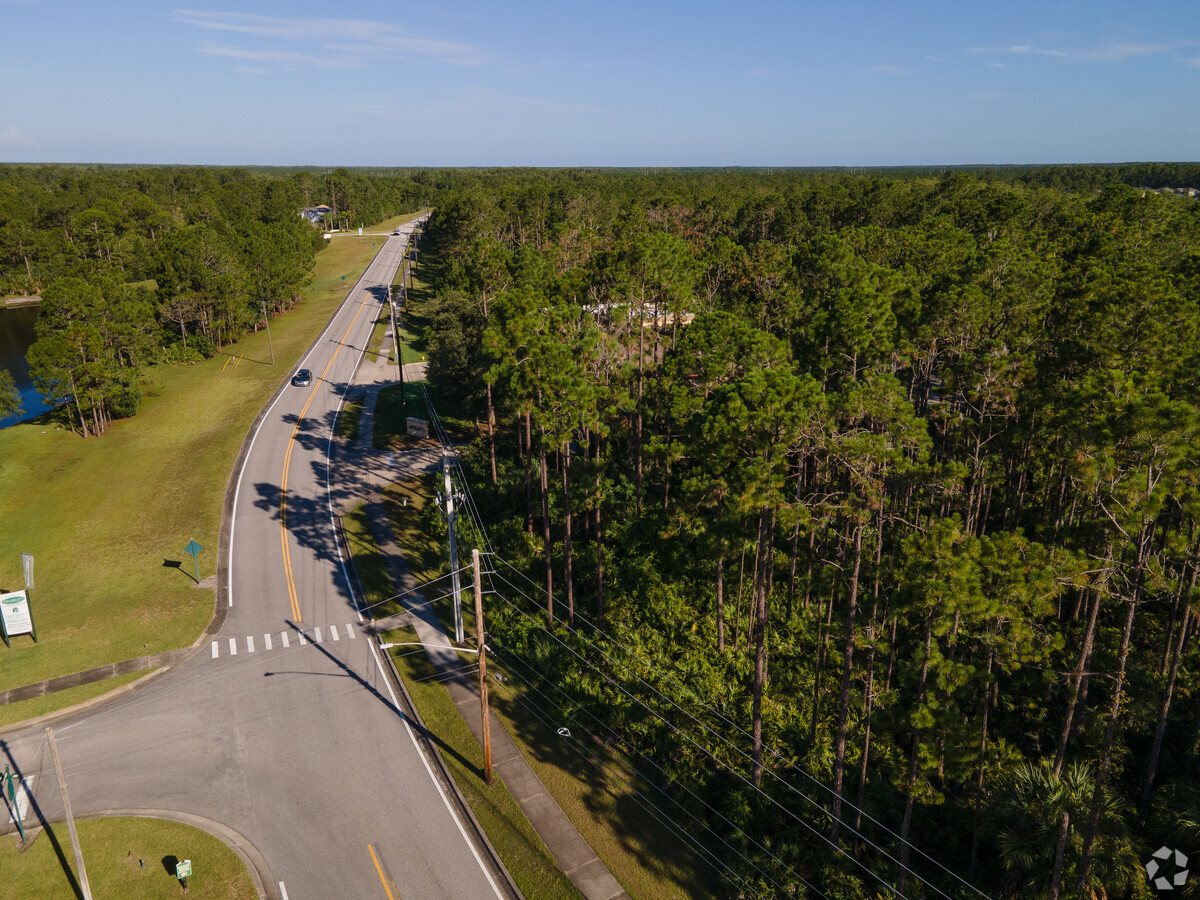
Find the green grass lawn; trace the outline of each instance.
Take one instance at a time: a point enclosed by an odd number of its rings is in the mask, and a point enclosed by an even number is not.
[[[186,896],[194,900],[254,900],[257,896],[252,879],[241,859],[219,839],[197,828],[163,819],[117,817],[77,820],[77,832],[93,897],[147,900],[173,900],[183,895],[180,882],[174,877],[174,862],[190,858],[193,868]],[[24,851],[17,833],[0,837],[0,900],[54,900],[75,897],[76,867],[67,826],[61,823],[46,831],[26,831],[31,843]]]
[[[213,616],[214,590],[194,586],[191,560],[182,550],[193,539],[205,548],[199,558],[201,579],[213,574],[224,491],[237,454],[253,420],[276,387],[284,381],[378,249],[365,239],[333,239],[321,253],[302,303],[271,323],[276,363],[270,366],[266,332],[253,333],[204,363],[187,367],[157,366],[146,375],[145,398],[136,417],[116,422],[102,438],[84,439],[50,423],[49,417],[0,430],[0,555],[0,591],[21,588],[20,552],[34,553],[36,586],[31,602],[40,642],[19,635],[10,650],[0,646],[0,687],[9,688],[76,671],[192,644]],[[389,229],[413,215],[382,222]]]

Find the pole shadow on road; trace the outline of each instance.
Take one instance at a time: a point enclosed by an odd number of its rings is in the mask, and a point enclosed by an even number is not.
[[[36,798],[30,790],[26,789],[26,795],[29,805],[44,833],[51,844],[62,868],[74,897],[83,897],[82,889],[72,869],[54,832],[49,825]],[[22,784],[26,784],[24,774],[13,757],[7,742],[0,740],[0,748],[8,762],[14,775],[20,780]]]
[[[442,753],[450,755],[464,767],[482,779],[483,775],[482,768],[474,764],[395,705],[356,672],[314,640],[313,636],[304,632],[300,626],[289,620],[284,620],[298,634],[303,634],[306,640],[344,672],[359,683],[373,696],[423,737],[437,746]],[[325,673],[304,673],[316,675]],[[272,673],[264,673],[264,676]]]

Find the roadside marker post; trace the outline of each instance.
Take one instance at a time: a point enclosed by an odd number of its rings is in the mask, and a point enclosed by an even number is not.
[[[12,818],[16,823],[23,845],[27,844],[20,808],[16,796],[16,790],[13,783],[14,776],[7,763],[5,766],[5,794],[11,804]]]
[[[200,580],[198,566],[198,555],[204,548],[193,539],[188,544],[185,548],[185,552],[193,556],[196,575],[195,577],[198,585]]]

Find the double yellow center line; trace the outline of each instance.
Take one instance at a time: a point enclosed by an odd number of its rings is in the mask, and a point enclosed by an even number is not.
[[[302,616],[292,568],[287,531],[287,493],[290,462],[298,433],[318,388],[325,378],[341,350],[346,344],[349,335],[366,305],[365,296],[347,329],[321,374],[314,382],[304,406],[298,416],[286,449],[281,480],[280,512],[282,553],[286,584],[290,602],[292,621],[296,623],[302,622]]]

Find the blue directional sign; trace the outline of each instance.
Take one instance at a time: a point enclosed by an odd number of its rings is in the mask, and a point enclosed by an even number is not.
[[[198,555],[204,548],[193,539],[189,543],[185,548],[185,552],[193,556],[194,564],[196,572],[196,580],[198,584],[200,580],[198,566]]]

